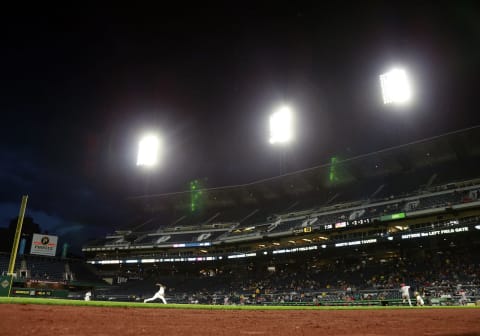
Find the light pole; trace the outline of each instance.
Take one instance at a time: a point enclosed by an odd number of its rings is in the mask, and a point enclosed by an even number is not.
[[[157,165],[159,157],[160,141],[157,135],[153,134],[146,134],[140,139],[138,147],[137,166],[140,166],[148,168]]]
[[[389,71],[379,76],[382,93],[383,100],[384,104],[395,105],[402,105],[408,103],[412,100],[412,92],[411,83],[405,70],[400,68],[394,68]]]
[[[278,108],[270,117],[269,123],[270,129],[270,136],[269,140],[270,144],[280,147],[280,153],[279,164],[280,176],[286,172],[286,159],[287,151],[289,143],[293,140],[293,114],[291,109],[288,105],[283,105]]]
[[[142,169],[145,175],[144,186],[144,193],[147,197],[149,190],[150,176],[154,168],[158,166],[161,155],[161,141],[157,135],[153,133],[147,133],[140,138],[138,145],[138,149],[137,160],[136,165]]]
[[[400,67],[392,67],[389,71],[382,74],[379,77],[383,102],[385,109],[392,113],[398,113],[402,115],[406,113],[410,110],[415,99],[414,84],[411,77],[407,71]],[[401,131],[402,127],[395,127],[392,131],[397,137],[401,138]],[[406,123],[406,118],[401,118],[397,121],[401,123]],[[408,131],[407,127],[403,132]]]

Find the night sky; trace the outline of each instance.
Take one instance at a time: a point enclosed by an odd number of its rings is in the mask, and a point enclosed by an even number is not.
[[[186,190],[191,179],[206,178],[206,187],[245,183],[278,175],[280,152],[268,144],[268,115],[278,106],[286,102],[293,108],[297,125],[295,141],[287,151],[287,171],[293,171],[327,163],[333,154],[345,158],[480,124],[477,101],[480,85],[480,8],[475,1],[428,2],[364,2],[356,7],[343,1],[334,6],[313,7],[291,2],[272,2],[257,8],[242,1],[232,1],[219,7],[211,3],[201,8],[189,7],[187,2],[176,7],[96,7],[83,4],[69,7],[5,8],[0,15],[0,106],[1,110],[0,155],[0,226],[7,226],[11,218],[17,215],[22,194],[30,195],[27,213],[45,230],[58,234],[74,245],[128,223],[132,215],[125,211],[124,202],[128,196]],[[407,70],[415,85],[415,101],[406,108],[387,108],[382,104],[378,76],[393,65],[401,65]],[[159,130],[166,145],[162,163],[155,171],[145,172],[135,166],[137,142],[143,130]]]

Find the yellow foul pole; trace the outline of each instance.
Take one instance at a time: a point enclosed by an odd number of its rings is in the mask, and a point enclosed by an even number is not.
[[[8,270],[7,274],[13,277],[13,275],[16,259],[17,252],[20,239],[23,222],[28,198],[28,195],[23,195],[20,210],[18,218],[16,230],[13,243]],[[10,287],[11,289],[11,285],[12,281],[10,281]],[[10,295],[10,289],[9,291],[9,297]]]

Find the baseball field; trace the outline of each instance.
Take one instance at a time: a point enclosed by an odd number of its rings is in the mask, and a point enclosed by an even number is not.
[[[88,302],[56,299],[0,298],[1,335],[179,335],[416,335],[480,335],[480,309],[476,307],[286,307],[199,305],[125,303],[92,301]]]

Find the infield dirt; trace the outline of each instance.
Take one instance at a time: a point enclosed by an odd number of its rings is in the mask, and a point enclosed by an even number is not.
[[[322,310],[289,311],[211,310],[135,308],[79,307],[20,304],[0,304],[0,325],[1,335],[116,335],[273,335],[277,336],[288,335],[418,335],[460,335],[467,336],[480,335],[480,309],[432,309],[358,310],[336,311]]]

